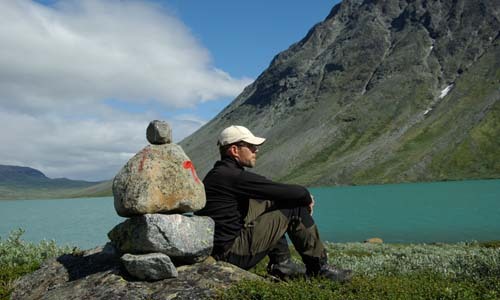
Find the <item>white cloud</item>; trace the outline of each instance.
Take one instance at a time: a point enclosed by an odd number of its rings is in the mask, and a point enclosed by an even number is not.
[[[0,95],[2,99],[18,100],[15,106],[44,110],[72,99],[83,99],[87,101],[98,101],[112,97],[130,101],[141,101],[154,100],[169,106],[180,107],[192,106],[201,101],[235,95],[248,83],[248,79],[236,80],[211,65],[209,53],[191,36],[189,31],[182,23],[159,8],[145,2],[108,0],[64,1],[54,9],[24,0],[0,2],[0,79]]]
[[[35,117],[30,115],[14,114],[0,111],[0,117],[3,123],[11,125],[0,128],[0,134],[2,138],[0,149],[3,164],[30,166],[42,170],[48,177],[64,177],[94,180],[100,180],[112,178],[117,171],[132,155],[127,157],[121,153],[135,153],[147,144],[145,137],[145,127],[149,123],[144,119],[132,116],[107,120],[83,120],[69,121],[60,117],[48,116]]]
[[[148,144],[146,137],[146,129],[149,121],[157,118],[151,113],[146,113],[138,115],[116,112],[107,119],[80,119],[70,120],[64,117],[49,115],[34,116],[0,111],[0,121],[10,126],[0,126],[0,134],[2,142],[0,144],[1,164],[28,166],[39,169],[52,178],[66,177],[74,179],[99,180],[111,179],[125,163],[136,153]],[[206,122],[195,117],[177,116],[166,120],[173,128],[174,140],[178,141],[203,125]]]
[[[173,137],[174,141],[180,140],[188,135],[187,132],[192,133],[206,123],[208,121],[194,115],[181,114],[174,117],[170,122],[175,130],[173,133]]]
[[[247,78],[236,79],[212,65],[210,54],[191,34],[183,23],[163,9],[145,1],[93,0],[67,0],[58,2],[51,8],[28,0],[0,1],[0,139],[0,163],[31,166],[40,169],[50,177],[63,177],[100,180],[112,177],[130,156],[146,145],[145,128],[150,120],[161,118],[161,112],[150,110],[139,113],[128,112],[106,105],[106,100],[113,99],[145,105],[152,103],[166,109],[193,107],[202,102],[235,96],[251,81]],[[179,140],[200,127],[206,121],[196,117],[174,116],[169,120],[174,130],[174,139]]]

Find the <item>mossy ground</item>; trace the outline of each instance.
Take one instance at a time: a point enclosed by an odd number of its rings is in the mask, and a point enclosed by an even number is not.
[[[274,283],[245,281],[219,295],[219,299],[498,299],[500,286],[497,280],[490,277],[478,282],[450,279],[443,276],[428,272],[405,275],[381,275],[372,277],[362,276],[355,276],[351,282],[344,284],[334,283],[321,279]]]
[[[500,242],[488,242],[486,243],[471,243],[428,245],[421,244],[413,245],[398,245],[394,244],[376,245],[355,243],[343,244],[327,244],[330,262],[344,268],[352,269],[355,275],[351,282],[342,284],[331,282],[325,279],[295,280],[287,282],[243,281],[227,290],[219,291],[218,299],[500,299]],[[251,271],[264,276],[267,262],[263,261]],[[299,260],[295,253],[293,258]]]

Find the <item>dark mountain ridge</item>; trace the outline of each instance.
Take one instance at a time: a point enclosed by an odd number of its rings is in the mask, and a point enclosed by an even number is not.
[[[268,140],[261,149],[256,170],[274,179],[311,185],[360,184],[500,177],[500,89],[499,2],[492,0],[469,1],[461,0],[374,1],[346,0],[334,7],[326,19],[313,27],[303,39],[275,57],[268,68],[227,107],[211,121],[181,143],[203,177],[217,158],[216,139],[220,130],[232,124],[245,125]]]
[[[53,186],[78,187],[86,187],[94,185],[100,182],[91,182],[79,180],[72,180],[65,178],[57,178],[53,179],[49,178],[44,174],[40,171],[29,167],[14,166],[8,165],[0,165],[0,184],[9,184],[21,186],[31,186],[35,185],[48,187]]]
[[[30,180],[34,179],[41,180],[49,180],[43,173],[38,170],[32,168],[26,167],[15,166],[7,165],[0,165],[0,182],[17,182],[25,180]]]
[[[107,196],[111,195],[111,185],[110,181],[102,182],[93,182],[78,180],[72,180],[65,178],[60,178],[52,179],[47,177],[40,171],[29,167],[25,167],[8,165],[0,165],[0,200],[5,199],[31,199],[54,198],[89,197],[98,196]]]

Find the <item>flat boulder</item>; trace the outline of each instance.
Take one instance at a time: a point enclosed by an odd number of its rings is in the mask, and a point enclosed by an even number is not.
[[[144,214],[159,213],[177,213],[194,212],[204,207],[206,202],[204,187],[202,182],[197,176],[195,169],[191,161],[178,144],[165,144],[163,145],[150,145],[146,147],[129,160],[114,178],[113,185],[114,205],[118,215],[125,217]]]
[[[145,215],[132,217],[114,227],[107,235],[119,252],[124,253],[138,254],[151,253],[162,253],[168,255],[176,265],[189,264],[200,262],[210,255],[213,247],[214,222],[211,218],[202,216],[187,216],[176,214],[172,215],[154,214],[147,214]]]

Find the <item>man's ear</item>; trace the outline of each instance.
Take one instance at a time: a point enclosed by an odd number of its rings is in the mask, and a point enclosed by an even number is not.
[[[228,154],[232,156],[232,157],[239,158],[239,154],[238,147],[236,145],[232,145],[229,149],[228,147]]]

